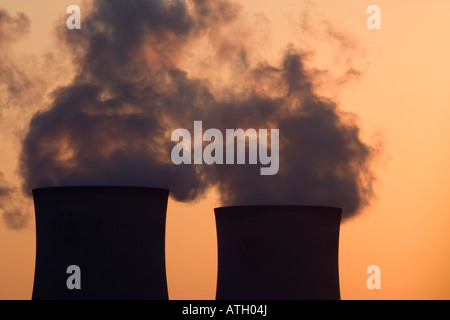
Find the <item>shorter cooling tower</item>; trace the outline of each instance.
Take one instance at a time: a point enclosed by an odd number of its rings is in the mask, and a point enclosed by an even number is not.
[[[166,210],[169,191],[164,189],[137,187],[56,187],[33,190],[36,219],[36,261],[34,285],[32,299],[135,299],[164,300],[168,299],[165,265],[165,232]],[[71,274],[67,272],[67,268],[72,265],[78,266],[80,270],[80,289],[69,289],[66,283]]]
[[[342,210],[340,208],[309,206],[239,206],[216,208],[215,212],[218,242],[218,275],[216,300],[314,300],[319,299],[340,300],[338,261],[339,231]]]

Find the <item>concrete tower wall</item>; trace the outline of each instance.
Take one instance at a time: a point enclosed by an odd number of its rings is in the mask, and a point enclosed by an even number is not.
[[[166,212],[169,191],[164,189],[137,187],[59,187],[37,189],[33,190],[36,219],[36,257],[35,276],[32,299],[150,299],[163,300],[168,299],[165,265],[165,234]],[[79,266],[81,271],[81,289],[68,289],[66,282],[70,275],[66,272],[69,265]]]
[[[221,300],[245,299],[250,300],[261,300],[340,299],[338,256],[340,222],[342,210],[338,208],[307,206],[240,206],[234,207],[215,208],[215,212],[218,241],[218,277],[216,299]]]

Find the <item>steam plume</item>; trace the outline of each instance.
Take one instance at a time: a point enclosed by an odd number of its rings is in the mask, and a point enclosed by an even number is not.
[[[32,87],[32,82],[22,67],[21,63],[15,58],[11,50],[13,45],[20,39],[30,31],[30,19],[23,13],[17,13],[14,17],[4,10],[0,9],[0,138],[2,151],[0,160],[4,163],[11,161],[11,151],[7,142],[15,141],[17,129],[16,115],[21,111],[17,112],[16,108],[22,109],[24,102],[28,101],[30,88]],[[20,201],[23,196],[17,190],[17,188],[7,181],[4,176],[5,168],[0,167],[0,210],[3,219],[7,226],[12,229],[20,229],[26,225],[30,216],[23,208]]]
[[[373,194],[372,185],[374,177],[369,167],[375,150],[361,140],[358,126],[337,107],[336,103],[316,94],[313,73],[307,71],[302,53],[289,45],[279,65],[253,59],[254,48],[240,36],[230,37],[223,30],[235,30],[232,26],[241,21],[239,6],[229,1],[196,0],[188,1],[137,0],[132,2],[96,0],[92,11],[83,21],[83,29],[77,31],[61,30],[61,40],[73,53],[73,60],[79,70],[71,84],[54,91],[52,104],[48,110],[35,114],[23,144],[20,166],[25,191],[38,187],[76,185],[146,185],[169,188],[173,197],[181,201],[194,201],[213,185],[218,185],[223,205],[268,204],[308,204],[340,206],[344,208],[344,217],[351,217],[367,204]],[[175,128],[192,129],[194,120],[203,120],[204,126],[221,129],[234,128],[280,128],[280,171],[276,176],[259,176],[259,166],[239,165],[226,166],[174,165],[169,155],[173,144],[169,136]],[[224,70],[223,77],[231,80],[225,85],[216,84],[214,70],[197,72],[185,60],[190,49],[207,42],[212,50],[213,64]]]

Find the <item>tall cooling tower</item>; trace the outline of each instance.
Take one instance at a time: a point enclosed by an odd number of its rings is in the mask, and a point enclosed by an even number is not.
[[[342,210],[338,208],[309,206],[239,206],[216,208],[215,212],[218,241],[218,275],[216,300],[304,300],[321,299],[340,300],[338,261],[339,231]]]
[[[169,191],[164,189],[137,187],[56,187],[33,190],[36,219],[36,260],[34,284],[32,299],[135,299],[164,300],[168,299],[165,265],[165,228],[167,203]],[[78,276],[80,288],[69,288],[67,281],[72,276]],[[73,265],[78,266],[80,272],[76,274],[67,268]]]

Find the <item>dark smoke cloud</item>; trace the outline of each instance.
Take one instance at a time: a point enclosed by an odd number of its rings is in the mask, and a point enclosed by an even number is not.
[[[17,124],[14,118],[16,107],[22,109],[25,101],[28,101],[29,91],[32,87],[32,82],[20,63],[15,58],[11,50],[14,44],[28,33],[30,29],[30,20],[24,13],[17,13],[14,17],[4,10],[0,9],[0,141],[7,141],[15,140],[16,137],[12,137],[12,132],[16,133],[17,129]],[[10,229],[20,229],[25,227],[30,217],[23,208],[21,201],[21,195],[17,188],[6,181],[2,172],[0,172],[0,210],[3,220]],[[2,154],[6,159],[11,151],[6,143],[1,145],[2,149]],[[5,168],[0,168],[3,172]]]
[[[2,212],[3,221],[6,223],[7,227],[14,230],[18,230],[24,228],[27,224],[31,216],[21,207],[20,202],[20,197],[18,192],[5,181],[2,173],[0,171],[0,212]]]
[[[175,63],[178,52],[188,42],[213,25],[219,25],[231,19],[234,9],[219,1],[192,1],[193,8],[189,11],[184,1],[141,1],[127,3],[120,1],[95,1],[93,13],[84,20],[82,31],[78,32],[63,31],[61,38],[75,53],[74,60],[80,70],[71,85],[56,91],[54,101],[49,111],[38,113],[31,122],[29,133],[24,141],[21,162],[22,175],[26,178],[25,191],[38,187],[88,184],[109,185],[149,185],[169,188],[176,199],[183,201],[194,200],[212,184],[208,171],[214,169],[191,166],[174,166],[170,158],[172,143],[170,139],[171,127],[179,125],[188,116],[200,115],[199,111],[211,98],[207,88],[202,86],[199,80],[190,80],[185,71],[178,69]]]
[[[271,176],[260,176],[259,166],[241,165],[217,167],[217,180],[223,203],[227,205],[247,205],[294,204],[336,206],[344,208],[344,218],[352,217],[368,204],[373,195],[373,183],[375,178],[370,169],[370,164],[377,150],[361,141],[359,129],[349,116],[339,110],[334,102],[315,94],[312,76],[305,70],[302,55],[292,48],[288,48],[280,67],[261,66],[250,71],[251,77],[262,78],[270,79],[276,86],[276,94],[266,91],[255,94],[226,106],[219,110],[220,116],[209,122],[214,126],[225,128],[276,128],[280,130],[280,161],[278,174]]]
[[[23,13],[17,13],[16,17],[11,16],[4,10],[0,9],[0,121],[5,110],[13,105],[21,104],[21,92],[31,87],[32,83],[24,71],[17,64],[11,56],[10,51],[11,45],[30,31],[30,19]]]
[[[30,20],[25,14],[21,12],[17,13],[17,17],[13,17],[8,14],[4,9],[0,9],[0,45],[3,46],[11,43],[16,41],[18,37],[20,37],[28,33],[30,28]]]
[[[12,190],[5,182],[3,173],[0,172],[0,209],[4,209],[3,208],[5,202],[4,200],[9,197],[9,196],[12,191]]]
[[[369,169],[374,150],[360,140],[358,127],[339,110],[335,103],[316,94],[313,75],[308,72],[301,54],[292,47],[288,48],[279,66],[252,60],[252,47],[237,36],[234,44],[222,29],[239,20],[239,7],[231,2],[210,0],[178,1],[137,0],[132,2],[99,0],[94,2],[93,12],[82,21],[82,30],[72,31],[60,29],[61,41],[71,50],[78,72],[69,86],[61,87],[53,93],[53,102],[48,110],[35,114],[23,144],[20,166],[25,192],[38,187],[76,185],[143,185],[169,188],[173,197],[183,202],[199,198],[211,186],[218,185],[223,205],[264,204],[309,204],[342,206],[346,217],[354,216],[372,197],[373,176]],[[280,129],[280,172],[274,176],[259,176],[260,166],[236,165],[223,166],[174,165],[169,156],[174,143],[169,138],[175,128],[193,129],[193,120],[203,120],[204,129],[275,128]],[[217,86],[209,78],[193,76],[183,65],[183,51],[200,39],[205,39],[211,43],[218,66],[228,68],[238,77],[232,77],[232,86],[224,88]],[[229,44],[233,49],[222,53]]]

